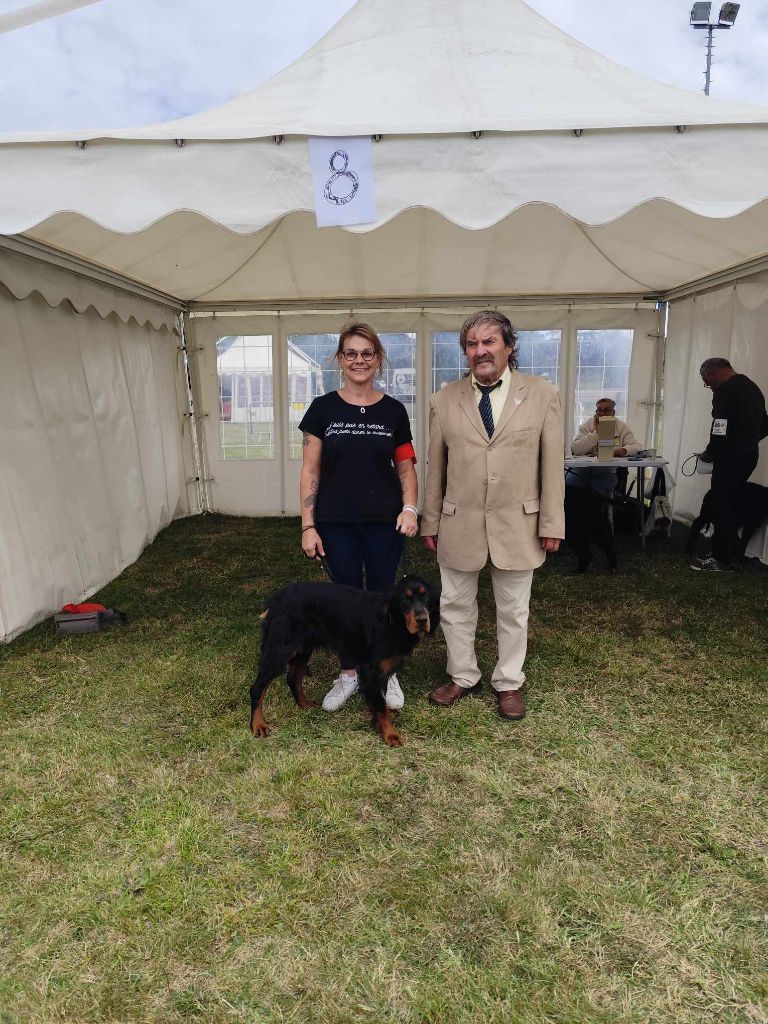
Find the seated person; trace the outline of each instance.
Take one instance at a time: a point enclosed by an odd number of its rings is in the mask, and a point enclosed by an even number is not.
[[[616,488],[617,478],[616,467],[569,467],[566,476],[566,485],[592,489],[609,498]],[[571,449],[574,456],[598,455],[598,418],[605,416],[615,416],[615,400],[608,398],[602,398],[597,401],[595,414],[580,425],[578,434],[572,443]],[[636,439],[626,423],[616,418],[615,424],[614,457],[619,458],[637,454],[644,447]]]

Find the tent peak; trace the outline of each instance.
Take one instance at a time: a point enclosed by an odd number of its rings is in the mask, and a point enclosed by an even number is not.
[[[613,62],[557,28],[521,0],[484,0],[479,14],[476,0],[359,0],[332,29],[291,65],[251,90],[216,108],[176,120],[134,129],[58,134],[54,138],[193,139],[227,140],[271,137],[276,135],[445,134],[479,131],[515,132],[768,123],[768,108],[719,100],[651,79]],[[4,141],[53,140],[53,133],[42,136],[17,136]]]

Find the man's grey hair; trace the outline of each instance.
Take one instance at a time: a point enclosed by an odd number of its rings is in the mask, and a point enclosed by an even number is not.
[[[725,369],[732,369],[731,363],[727,359],[720,357],[712,357],[707,359],[701,364],[699,372],[703,374],[710,371],[715,371]]]
[[[508,362],[510,369],[515,369],[517,365],[517,356],[518,352],[517,341],[517,335],[509,319],[501,312],[490,310],[483,310],[472,314],[465,320],[460,330],[460,344],[463,352],[466,353],[467,338],[470,331],[477,327],[486,325],[500,329],[504,343],[510,351],[508,355]]]
[[[601,398],[596,401],[596,406],[602,403],[610,403],[615,409],[616,403],[615,399],[606,396]]]

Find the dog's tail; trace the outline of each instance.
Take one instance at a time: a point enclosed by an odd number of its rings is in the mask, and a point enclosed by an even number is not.
[[[261,620],[265,620],[267,618],[268,614],[268,609],[265,610],[265,611],[261,613],[259,617]]]

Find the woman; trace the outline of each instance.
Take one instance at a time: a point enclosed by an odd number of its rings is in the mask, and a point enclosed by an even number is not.
[[[387,591],[393,586],[405,539],[417,533],[417,480],[410,424],[405,406],[372,386],[384,362],[384,350],[377,334],[368,324],[356,323],[341,330],[336,357],[345,381],[341,389],[314,399],[298,427],[303,431],[303,461],[300,480],[302,515],[302,547],[307,557],[325,557],[333,582],[376,591]],[[321,704],[328,711],[339,709],[358,688],[356,666],[342,664],[340,674]],[[388,679],[386,706],[400,709],[405,701],[395,673]]]

